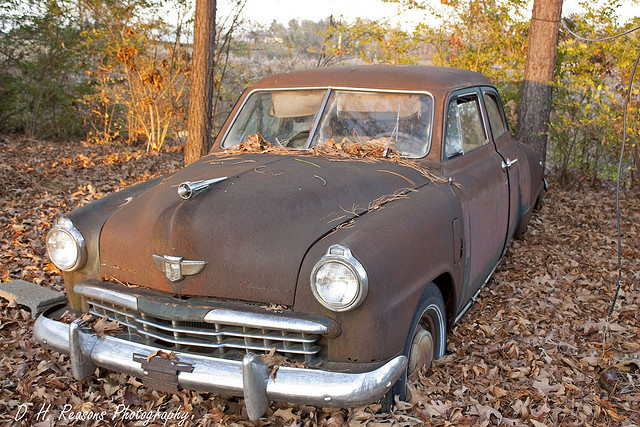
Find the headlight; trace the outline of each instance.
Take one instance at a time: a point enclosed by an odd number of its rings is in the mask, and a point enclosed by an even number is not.
[[[368,280],[366,272],[361,263],[354,257],[349,249],[341,245],[332,245],[324,256],[317,262],[312,271],[310,280],[313,293],[317,300],[328,309],[335,311],[346,311],[358,307],[364,300],[368,292]]]
[[[54,227],[47,233],[46,243],[48,256],[59,269],[65,271],[73,271],[82,268],[86,262],[87,253],[84,238],[69,219],[65,218],[61,218],[56,220]]]

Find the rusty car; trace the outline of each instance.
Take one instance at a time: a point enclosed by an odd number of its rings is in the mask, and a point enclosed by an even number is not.
[[[538,155],[512,138],[498,91],[486,77],[473,71],[425,66],[333,66],[264,77],[244,91],[206,156],[174,173],[129,187],[79,208],[57,219],[46,238],[49,256],[64,276],[68,306],[56,307],[38,317],[33,330],[38,342],[69,357],[73,376],[80,381],[101,367],[141,378],[148,387],[173,392],[184,389],[243,397],[249,418],[259,419],[273,400],[329,407],[353,407],[405,395],[407,379],[446,353],[446,335],[496,269],[512,239],[525,231],[533,210],[543,196],[545,184]],[[98,334],[90,318],[117,321],[118,330]],[[68,313],[86,313],[73,319]]]

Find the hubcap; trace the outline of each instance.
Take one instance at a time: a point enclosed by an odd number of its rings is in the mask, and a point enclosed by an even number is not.
[[[408,374],[409,378],[415,378],[423,366],[428,370],[434,357],[434,347],[432,335],[429,331],[419,328],[414,337],[410,350],[408,366]]]

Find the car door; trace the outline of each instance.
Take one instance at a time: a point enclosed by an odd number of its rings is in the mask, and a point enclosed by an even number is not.
[[[490,275],[502,256],[509,222],[509,194],[507,173],[502,168],[503,159],[496,150],[490,136],[482,106],[480,89],[472,89],[454,92],[449,96],[445,109],[445,119],[443,155],[443,171],[450,179],[452,190],[458,194],[463,208],[464,249],[463,259],[465,265],[464,290],[460,309],[485,282]]]
[[[522,203],[521,196],[520,186],[522,169],[521,168],[522,164],[519,160],[519,152],[518,145],[512,137],[508,127],[501,100],[497,92],[494,88],[486,87],[482,89],[483,99],[491,132],[496,149],[502,158],[501,165],[508,175],[510,199],[509,220],[509,230],[505,245],[510,237],[514,235],[518,225],[519,207]]]

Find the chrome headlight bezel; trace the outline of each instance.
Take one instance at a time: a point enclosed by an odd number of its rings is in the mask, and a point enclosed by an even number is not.
[[[311,273],[310,280],[311,288],[314,296],[319,303],[330,310],[337,312],[342,312],[355,309],[363,303],[368,293],[368,277],[364,266],[354,257],[349,248],[342,245],[333,245],[328,248],[326,253],[317,261]],[[347,303],[336,303],[326,300],[322,295],[318,288],[317,275],[320,269],[329,263],[335,263],[349,270],[355,278],[357,282],[357,288],[354,296]]]
[[[55,221],[55,225],[50,229],[46,237],[47,254],[49,258],[60,270],[68,272],[79,270],[85,266],[87,259],[87,252],[85,240],[81,233],[80,233],[69,218],[60,218]],[[49,242],[52,237],[58,233],[63,233],[75,243],[75,256],[72,262],[61,264],[60,259],[56,260],[53,254],[54,254]]]

